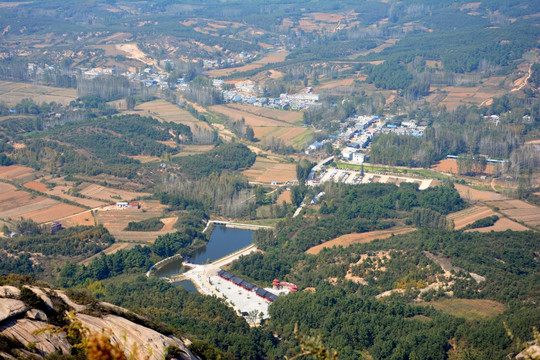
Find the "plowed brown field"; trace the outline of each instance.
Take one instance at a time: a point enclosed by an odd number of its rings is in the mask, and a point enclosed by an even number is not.
[[[123,200],[128,201],[140,197],[152,195],[148,193],[140,193],[129,191],[117,189],[110,188],[106,188],[100,185],[93,184],[89,184],[79,192],[85,196],[94,198],[101,199],[110,203],[120,201],[117,197],[119,197]]]
[[[124,231],[123,229],[127,226],[129,222],[136,222],[154,217],[160,217],[165,206],[154,200],[142,202],[142,208],[146,211],[132,209],[120,210],[116,210],[98,211],[98,222],[104,225],[115,238],[121,241],[127,241],[141,243],[152,243],[158,236],[174,231],[173,226],[176,221],[175,217],[161,219],[165,226],[159,231],[148,232],[132,231]]]
[[[404,234],[416,230],[413,228],[402,228],[398,229],[394,229],[375,231],[363,233],[355,233],[351,234],[343,235],[337,238],[315,246],[307,250],[306,253],[314,255],[318,254],[323,248],[330,248],[336,246],[340,246],[345,247],[349,246],[353,244],[362,243],[367,243],[372,241],[376,239],[383,239],[388,238],[394,235]]]
[[[455,188],[463,199],[473,201],[484,201],[503,200],[508,199],[504,196],[493,192],[477,190],[465,185],[459,184],[454,184]]]
[[[456,231],[480,219],[496,214],[493,210],[486,206],[476,206],[454,213],[450,214],[447,218],[454,221],[455,229]]]
[[[518,223],[507,218],[501,218],[492,226],[482,228],[465,230],[467,232],[475,231],[478,232],[502,231],[510,230],[517,231],[526,231],[530,229]]]
[[[270,160],[258,157],[251,168],[243,172],[250,180],[259,182],[268,183],[275,181],[279,183],[282,183],[293,180],[297,180],[296,175],[296,165],[292,164],[285,164]]]
[[[25,184],[23,185],[26,187],[30,189],[36,190],[41,192],[45,192],[47,191],[47,187],[45,184],[33,181],[32,181]]]

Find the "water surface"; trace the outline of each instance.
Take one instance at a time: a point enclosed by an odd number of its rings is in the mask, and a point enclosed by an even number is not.
[[[194,253],[189,262],[195,264],[203,264],[214,261],[237,251],[253,243],[253,230],[228,228],[224,226],[215,226],[211,234],[208,244]],[[181,273],[187,270],[182,265],[183,259],[178,257],[165,265],[155,272],[157,277],[166,277]]]

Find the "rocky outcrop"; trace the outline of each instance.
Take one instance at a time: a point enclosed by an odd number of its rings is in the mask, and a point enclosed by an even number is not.
[[[42,309],[29,309],[23,301],[19,300],[21,291],[17,288],[12,286],[0,286],[0,331],[0,335],[16,339],[25,346],[32,344],[31,348],[24,349],[20,346],[0,355],[3,358],[29,357],[33,354],[41,358],[55,351],[64,354],[70,354],[72,346],[67,340],[63,329],[48,323],[49,315],[57,317],[65,307],[58,305],[63,302],[75,312],[76,319],[91,333],[103,333],[110,337],[111,342],[119,344],[125,351],[127,358],[156,360],[163,359],[167,346],[175,346],[181,350],[183,360],[196,360],[187,347],[188,342],[173,336],[167,336],[149,328],[135,323],[122,316],[139,318],[142,322],[147,320],[132,313],[128,310],[108,303],[98,303],[97,308],[74,303],[64,292],[58,290],[44,289],[28,285],[23,285],[39,297],[45,305]],[[84,313],[87,309],[92,309],[91,315]],[[104,313],[108,315],[98,315]]]
[[[53,352],[58,351],[63,354],[69,354],[72,346],[66,339],[66,335],[62,332],[58,334],[45,330],[49,327],[49,323],[27,319],[18,319],[6,322],[0,326],[0,334],[10,337],[14,337],[26,346],[31,343],[35,344],[39,353],[44,354],[49,354]]]
[[[37,287],[33,286],[25,285],[24,287],[29,289],[37,295],[45,304],[50,310],[54,309],[54,305],[52,301],[49,296],[45,293],[45,291]]]
[[[26,315],[29,319],[41,321],[47,321],[48,319],[47,315],[43,311],[36,309],[30,309],[26,314]]]
[[[55,290],[55,294],[63,300],[66,304],[72,308],[77,312],[79,312],[83,311],[87,309],[87,306],[77,304],[70,299],[69,298],[63,291],[59,290]]]
[[[114,315],[107,315],[101,318],[79,313],[76,318],[92,332],[100,332],[104,330],[106,334],[110,337],[112,343],[117,343],[122,346],[128,357],[132,356],[135,358],[147,358],[151,360],[160,360],[164,358],[164,351],[166,347],[172,345],[176,346],[185,352],[185,359],[196,359],[185,346],[182,340],[175,337],[170,337],[148,328],[134,323],[122,317]]]
[[[6,285],[4,286],[0,286],[0,297],[17,298],[20,296],[20,290],[17,288],[13,286]]]
[[[0,323],[4,321],[13,317],[18,316],[25,313],[27,309],[23,301],[7,298],[0,298]]]

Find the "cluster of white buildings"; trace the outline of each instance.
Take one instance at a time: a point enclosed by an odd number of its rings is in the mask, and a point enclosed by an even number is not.
[[[232,58],[227,58],[223,60],[206,59],[202,60],[203,62],[203,67],[206,69],[214,69],[219,68],[230,67],[242,64],[247,62],[246,61],[254,58],[254,55],[247,52],[242,52],[237,55],[238,59]]]
[[[416,120],[403,120],[399,125],[395,124],[388,124],[380,130],[383,133],[394,133],[398,135],[406,135],[422,137],[427,126],[418,126]]]
[[[228,90],[222,90],[223,97],[226,102],[243,103],[261,107],[266,107],[279,109],[288,108],[295,110],[299,110],[319,104],[320,95],[312,93],[312,88],[305,88],[302,92],[295,94],[290,94],[286,93],[280,94],[279,98],[259,96],[263,93],[261,89],[250,81],[234,83],[234,89]],[[212,84],[216,87],[220,87],[224,84],[223,80],[215,79]]]

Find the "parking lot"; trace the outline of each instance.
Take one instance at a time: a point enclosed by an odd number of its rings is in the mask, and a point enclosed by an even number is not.
[[[329,168],[321,171],[312,182],[313,185],[330,181],[337,183],[339,182],[347,184],[365,184],[374,182],[385,183],[395,183],[398,187],[401,182],[411,183],[417,183],[420,190],[426,190],[432,183],[434,179],[420,179],[408,177],[384,174],[370,173],[365,172],[363,177],[361,171],[340,169],[334,168]]]
[[[225,299],[233,308],[241,313],[248,313],[255,310],[263,314],[262,318],[265,319],[269,318],[268,309],[270,303],[264,299],[258,296],[253,292],[248,291],[241,287],[216,275],[211,277],[210,278],[210,282],[215,289],[223,295]],[[278,291],[271,288],[266,288],[264,289],[277,295],[288,294],[288,289],[286,288]]]

